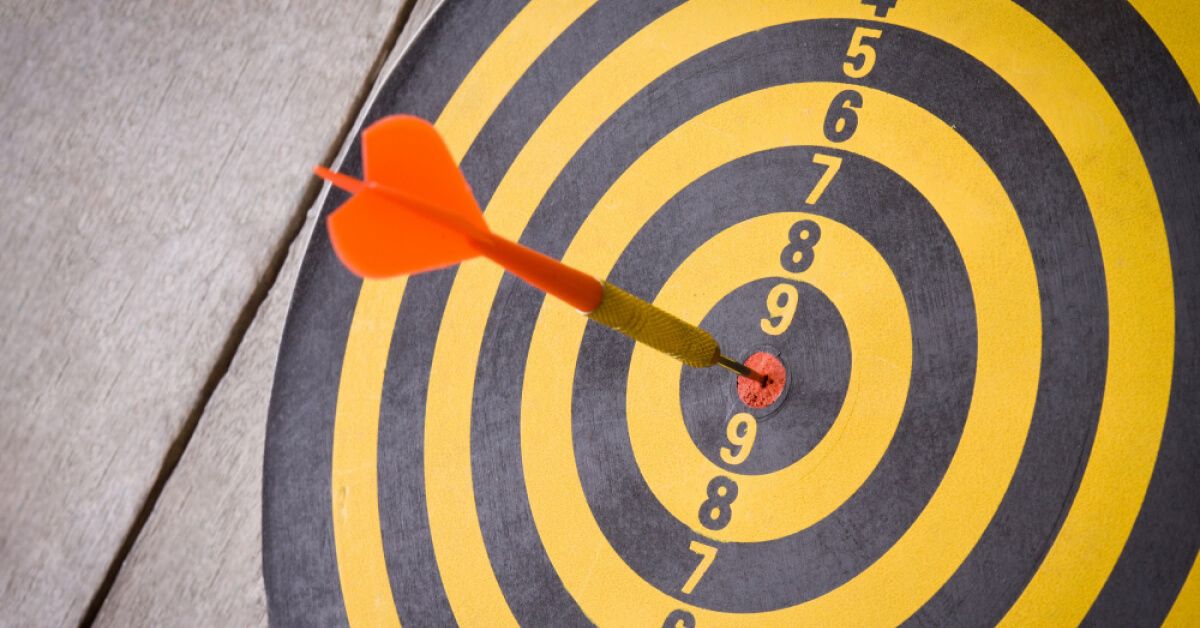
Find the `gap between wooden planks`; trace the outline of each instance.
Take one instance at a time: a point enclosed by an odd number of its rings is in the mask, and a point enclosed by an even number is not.
[[[321,200],[315,197],[321,187],[313,181],[312,196],[306,198],[307,215],[300,214],[288,248],[280,252],[281,269],[265,278],[270,290],[255,305],[254,317],[196,426],[191,441],[163,489],[162,494],[98,613],[96,625],[109,626],[182,624],[195,625],[265,625],[266,611],[261,572],[261,475],[265,422],[279,341],[297,275]],[[400,34],[383,49],[372,74],[373,92],[387,77],[391,68],[438,2],[419,0],[406,6],[396,27]],[[340,163],[365,110],[366,97],[358,99],[338,139],[336,163]]]
[[[266,293],[266,287],[299,223],[297,206],[313,200],[308,167],[338,141],[338,123],[357,107],[364,81],[403,14],[400,0],[365,3],[136,3],[126,0],[110,3],[6,3],[0,7],[0,133],[6,140],[0,159],[0,205],[7,209],[0,236],[0,383],[0,477],[0,626],[87,625],[96,608],[115,607],[103,616],[119,617],[118,594],[135,583],[141,542],[133,542],[141,525],[155,530],[154,496],[171,496],[170,468],[189,459],[189,433],[208,420],[235,347]],[[149,606],[128,609],[131,625],[240,625],[253,614],[216,588],[200,591],[206,557],[179,539],[169,549],[190,559]],[[215,536],[221,525],[218,512],[190,512],[194,524]],[[266,406],[256,415],[236,408],[260,446]],[[174,613],[154,613],[171,602]],[[230,621],[206,621],[225,612]]]

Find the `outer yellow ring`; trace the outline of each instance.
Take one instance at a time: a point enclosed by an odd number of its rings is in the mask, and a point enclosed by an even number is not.
[[[1194,34],[1195,25],[1200,23],[1200,4],[1184,0],[1129,0],[1131,4],[1149,24],[1168,49],[1171,55],[1179,65],[1194,94],[1200,98],[1200,46]],[[1200,625],[1200,553],[1198,553],[1172,608],[1163,625],[1175,628]]]
[[[349,331],[341,372],[335,416],[331,463],[332,521],[339,576],[347,618],[352,626],[400,626],[385,562],[378,506],[377,467],[378,426],[383,380],[394,324],[407,281],[403,277],[392,281],[364,280]],[[448,102],[436,124],[456,160],[461,160],[488,118],[523,73],[562,32],[593,4],[595,0],[531,0],[487,49]],[[489,589],[484,582],[475,593],[491,604],[504,601],[494,581]],[[474,540],[482,547],[482,538]]]

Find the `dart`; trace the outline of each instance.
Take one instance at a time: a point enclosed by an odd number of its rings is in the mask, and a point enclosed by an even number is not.
[[[347,269],[363,278],[380,279],[434,270],[480,256],[490,259],[533,286],[567,303],[593,320],[696,368],[721,366],[765,386],[767,379],[764,375],[723,354],[712,335],[611,284],[595,278],[546,255],[492,233],[467,182],[433,124],[411,115],[386,117],[367,128],[362,134],[364,181],[319,166],[313,169],[317,175],[353,196],[329,216],[327,224],[333,248]]]

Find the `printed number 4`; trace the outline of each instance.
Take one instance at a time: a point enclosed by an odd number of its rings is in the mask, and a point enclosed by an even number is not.
[[[861,0],[861,4],[875,7],[875,17],[886,18],[889,11],[895,7],[897,3],[897,0]]]

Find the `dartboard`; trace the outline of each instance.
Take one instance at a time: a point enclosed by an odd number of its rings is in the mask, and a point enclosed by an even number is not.
[[[300,274],[279,355],[265,451],[263,563],[271,620],[278,625],[784,625],[1185,624],[1200,617],[1200,375],[1200,114],[1196,9],[1189,2],[849,0],[456,0],[438,8],[369,103],[364,124],[401,112],[431,120],[463,170],[493,231],[614,284],[711,333],[729,354],[781,373],[779,391],[748,399],[728,372],[688,367],[599,325],[482,259],[406,278],[363,280],[346,271],[332,251],[323,220],[348,196],[328,189]],[[340,169],[362,176],[357,143]]]

